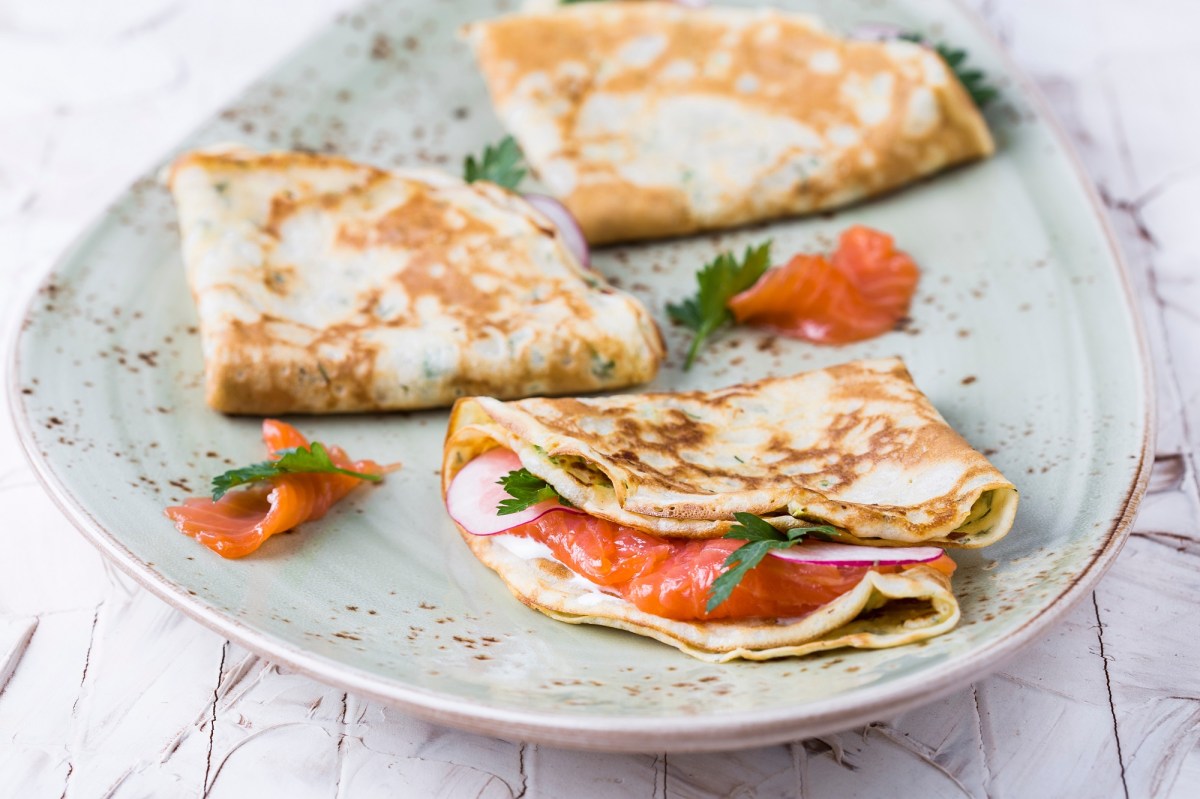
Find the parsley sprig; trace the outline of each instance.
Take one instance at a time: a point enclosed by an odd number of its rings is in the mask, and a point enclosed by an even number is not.
[[[797,544],[810,535],[825,537],[838,535],[838,530],[827,525],[794,528],[782,532],[758,516],[747,513],[735,513],[735,519],[740,523],[728,531],[723,538],[744,540],[748,542],[729,555],[723,564],[728,568],[711,584],[705,612],[711,613],[729,598],[732,592],[750,570],[758,566],[771,550],[788,548]]]
[[[981,110],[990,102],[999,96],[999,91],[993,86],[989,85],[986,74],[981,70],[972,68],[966,63],[968,54],[966,50],[954,48],[944,42],[934,43],[915,33],[903,33],[899,38],[929,47],[935,50],[944,61],[967,91],[975,105]]]
[[[528,172],[522,167],[523,157],[521,149],[512,136],[507,136],[494,146],[490,145],[485,147],[482,157],[478,160],[473,156],[467,156],[464,165],[464,179],[469,183],[481,180],[486,180],[514,191]]]
[[[361,473],[341,468],[334,463],[324,445],[314,441],[309,448],[297,447],[276,451],[277,459],[254,464],[246,467],[230,470],[212,479],[212,497],[215,502],[231,489],[238,486],[268,480],[279,475],[301,473],[336,473],[374,482],[382,481],[381,475]]]
[[[733,316],[727,307],[729,300],[735,295],[751,287],[769,267],[771,241],[767,241],[757,247],[748,247],[740,263],[732,253],[724,252],[696,273],[698,288],[696,295],[676,304],[667,304],[667,312],[671,319],[682,324],[694,332],[684,365],[685,371],[690,369],[701,346],[708,337],[723,326],[733,321]]]
[[[497,481],[512,498],[500,501],[497,507],[497,515],[508,515],[522,511],[545,500],[556,499],[565,507],[574,507],[571,503],[559,495],[555,488],[541,478],[524,468],[511,471]]]

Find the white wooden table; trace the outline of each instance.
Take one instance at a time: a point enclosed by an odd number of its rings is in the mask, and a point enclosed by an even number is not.
[[[8,425],[0,422],[0,797],[266,796],[705,797],[995,796],[1200,797],[1200,504],[1194,450],[1200,442],[1200,270],[1200,5],[1181,0],[971,0],[1047,96],[1100,189],[1133,271],[1154,352],[1160,397],[1157,469],[1133,536],[1109,576],[1058,627],[1000,672],[937,704],[854,731],[777,747],[719,755],[585,754],[483,738],[442,729],[277,668],[197,625],[118,574],[76,533],[37,486]],[[70,238],[137,174],[237,90],[349,4],[349,0],[0,0],[0,321],[9,327],[22,299]]]

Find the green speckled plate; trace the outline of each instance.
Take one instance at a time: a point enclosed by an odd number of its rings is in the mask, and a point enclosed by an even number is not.
[[[988,115],[1000,145],[998,156],[841,214],[688,240],[603,251],[596,266],[643,299],[663,323],[674,355],[653,388],[711,387],[868,356],[900,354],[942,413],[1019,485],[1023,501],[1015,529],[1000,545],[956,556],[963,622],[954,632],[922,645],[879,651],[846,651],[763,664],[704,665],[651,640],[603,628],[560,624],[523,607],[463,545],[441,506],[436,477],[446,412],[296,420],[303,430],[363,457],[405,463],[382,487],[357,493],[320,522],[272,540],[252,558],[226,562],[172,529],[161,508],[202,490],[212,473],[262,457],[256,420],[226,418],[204,407],[195,312],[184,280],[172,205],[151,175],[141,180],[67,253],[29,308],[15,346],[10,388],[17,425],[37,472],[68,515],[101,550],[164,599],[251,650],[323,680],[457,727],[562,745],[614,750],[713,749],[756,745],[842,728],[890,715],[968,684],[1040,634],[1094,583],[1118,552],[1147,477],[1151,430],[1145,361],[1125,274],[1084,180],[1058,137],[993,43],[949,0],[814,0],[794,3],[845,29],[862,22],[894,22],[961,45],[1001,84],[1005,99]],[[413,2],[372,4],[340,20],[183,145],[240,140],[258,147],[327,149],[380,165],[433,164],[456,170],[463,156],[501,135],[481,83],[454,31],[463,21],[498,12],[493,2]],[[679,371],[683,333],[664,323],[663,304],[691,286],[693,270],[716,252],[773,237],[781,254],[822,246],[853,221],[892,231],[925,269],[909,330],[853,347],[821,348],[743,330],[726,335],[690,374]]]

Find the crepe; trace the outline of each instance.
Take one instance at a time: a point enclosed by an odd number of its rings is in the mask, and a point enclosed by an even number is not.
[[[452,473],[481,452],[500,445],[513,451],[529,471],[550,483],[561,496],[589,514],[655,534],[678,537],[713,538],[728,532],[736,512],[755,513],[779,528],[826,523],[843,531],[842,540],[880,545],[932,544],[970,549],[996,542],[1011,529],[1018,501],[1015,486],[950,427],[915,384],[900,358],[858,361],[788,377],[769,379],[712,391],[558,399],[536,398],[507,403],[483,396],[458,401],[451,415],[443,471]]]
[[[958,163],[991,155],[995,147],[985,122],[962,85],[936,52],[906,41],[852,41],[830,34],[814,18],[767,9],[688,9],[672,2],[585,2],[546,12],[520,13],[470,25],[466,30],[500,120],[516,136],[539,179],[574,212],[590,242],[601,243],[677,235],[829,209],[888,191]]]
[[[852,590],[805,616],[793,619],[753,619],[706,621],[676,621],[644,612],[623,598],[604,593],[549,555],[532,552],[527,542],[510,535],[476,536],[458,528],[478,559],[495,571],[518,600],[556,620],[576,624],[595,624],[621,629],[659,640],[703,661],[723,662],[735,659],[765,660],[845,647],[874,649],[898,646],[941,635],[956,626],[961,614],[947,577],[934,569],[917,565],[896,574],[868,572]]]
[[[450,417],[442,471],[444,493],[464,466],[498,446],[513,451],[523,467],[544,480],[579,511],[665,538],[715,538],[730,530],[736,512],[755,513],[778,527],[828,523],[840,529],[839,542],[882,546],[918,541],[963,547],[983,546],[1005,535],[1011,527],[1018,499],[1014,486],[952,430],[915,386],[902,361],[896,358],[855,362],[803,374],[711,391],[579,399],[530,399],[509,403],[478,397],[458,401]],[[869,570],[849,592],[796,618],[745,618],[683,621],[656,615],[574,573],[543,543],[508,532],[480,536],[455,523],[470,548],[523,603],[563,622],[606,625],[657,639],[702,660],[771,659],[841,647],[878,648],[897,646],[940,635],[956,626],[960,612],[947,575],[929,565],[907,565],[895,574]]]
[[[446,405],[472,393],[506,397],[583,392],[627,386],[652,379],[664,354],[660,334],[645,307],[578,263],[551,222],[517,195],[484,181],[471,184],[432,170],[385,171],[332,156],[286,152],[262,154],[234,146],[186,153],[170,169],[168,179],[178,209],[188,281],[198,308],[205,367],[206,400],[216,410],[255,415],[413,409]]]

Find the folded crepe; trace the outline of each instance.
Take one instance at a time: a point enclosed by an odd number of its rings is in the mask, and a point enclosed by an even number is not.
[[[513,594],[524,604],[556,620],[574,624],[592,624],[620,629],[661,641],[703,661],[764,660],[804,655],[837,648],[881,649],[904,645],[938,636],[956,627],[961,612],[947,575],[919,564],[892,575],[869,570],[852,590],[807,615],[793,618],[753,618],[707,621],[674,620],[641,610],[630,602],[589,585],[547,553],[530,553],[508,535],[474,536],[459,527],[476,557],[498,574]]]
[[[608,286],[600,275],[582,268],[550,221],[518,196],[488,182],[469,183],[434,170],[385,171],[337,157],[294,152],[258,153],[237,146],[187,152],[172,165],[167,178],[177,204],[188,281],[199,311],[208,404],[220,411],[255,415],[413,409],[447,405],[459,397],[481,393],[501,397],[584,392],[627,386],[652,379],[664,354],[661,339],[651,316],[637,300]]]
[[[460,400],[452,410],[443,463],[443,490],[449,492],[461,469],[496,448],[512,452],[516,463],[550,485],[575,511],[563,519],[598,519],[672,542],[718,538],[735,526],[735,513],[753,513],[778,529],[829,524],[842,544],[894,547],[919,543],[947,547],[979,547],[998,540],[1010,530],[1017,505],[1016,487],[950,428],[917,387],[899,358],[854,362],[821,370],[710,391],[578,399],[530,399],[509,403],[481,396]],[[877,648],[897,645],[941,634],[958,622],[958,608],[945,572],[924,564],[908,565],[894,573],[868,570],[852,589],[801,618],[664,619],[589,583],[552,556],[509,533],[485,535],[457,525],[473,552],[499,575],[521,601],[562,621],[603,624],[654,637],[703,659],[772,658],[843,646]]]
[[[767,9],[686,8],[671,2],[587,2],[543,12],[520,13],[470,25],[466,30],[501,121],[516,136],[539,179],[572,210],[593,244],[676,235],[828,209],[888,191],[955,164],[990,155],[995,148],[985,122],[965,89],[937,53],[908,41],[852,41],[830,34],[814,18]]]

